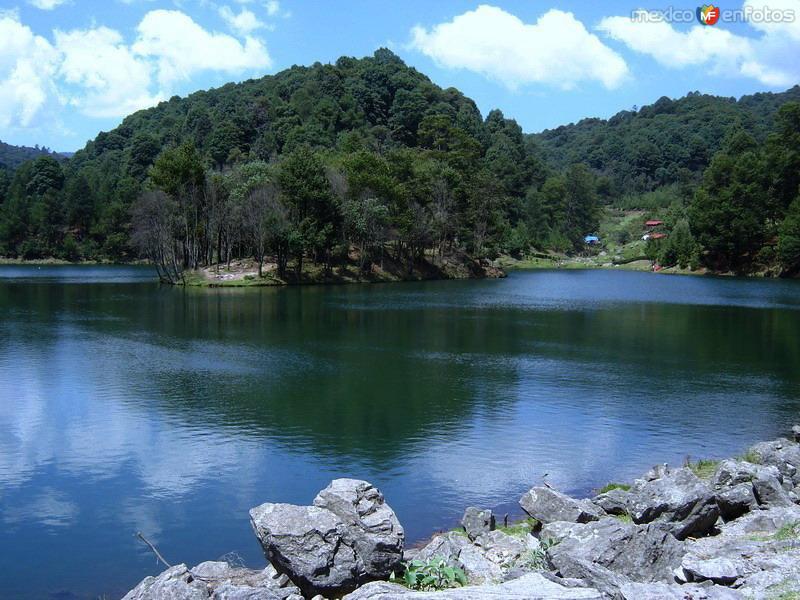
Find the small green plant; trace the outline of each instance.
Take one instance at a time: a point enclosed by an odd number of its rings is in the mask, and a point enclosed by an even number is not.
[[[709,479],[714,473],[719,463],[719,460],[701,459],[695,462],[688,460],[686,466],[690,468],[700,479]]]
[[[783,541],[800,537],[800,521],[798,521],[793,523],[785,525],[777,530],[773,536],[773,539]]]
[[[547,555],[547,551],[552,547],[558,543],[555,539],[549,538],[544,540],[540,540],[540,544],[537,548],[525,551],[516,562],[516,566],[525,570],[531,570],[540,571],[548,568]]]
[[[610,482],[598,490],[598,494],[605,493],[615,489],[619,489],[624,491],[628,491],[631,489],[631,485],[622,483]]]
[[[393,572],[390,577],[390,581],[399,582],[412,589],[430,591],[459,587],[467,584],[467,578],[462,569],[448,565],[444,558],[434,557],[426,561],[416,559],[404,564],[404,571],[401,577],[397,577]]]
[[[519,537],[523,537],[533,532],[538,527],[539,523],[535,518],[528,518],[527,519],[507,525],[496,526],[496,529],[508,535]]]
[[[748,462],[754,464],[761,464],[761,459],[760,455],[752,450],[749,450],[740,457],[742,461]]]
[[[628,513],[622,513],[624,514],[614,515],[618,520],[619,520],[626,523],[633,523],[633,521],[632,516]]]

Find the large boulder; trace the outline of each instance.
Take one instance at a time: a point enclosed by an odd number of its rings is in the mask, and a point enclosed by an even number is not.
[[[594,579],[589,565],[595,565],[632,580],[641,582],[660,581],[673,581],[673,572],[680,563],[683,553],[683,543],[676,539],[665,524],[654,524],[639,526],[611,517],[607,517],[597,521],[584,524],[564,523],[554,523],[543,527],[539,537],[543,540],[551,540],[548,551],[550,562],[564,577],[588,579],[592,586],[603,583]]]
[[[227,562],[204,562],[190,570],[183,564],[169,568],[156,577],[147,577],[124,597],[124,600],[302,600],[299,589],[293,585],[285,575],[281,575],[271,566],[259,571],[231,566]]]
[[[468,507],[465,512],[461,520],[461,523],[468,537],[473,540],[480,535],[491,531],[495,529],[495,518],[491,510],[483,510],[473,507]]]
[[[529,557],[540,549],[540,543],[533,535],[513,536],[497,530],[479,535],[473,542],[466,536],[456,531],[437,535],[414,555],[415,560],[428,561],[435,558],[443,559],[451,566],[462,569],[470,583],[477,584],[502,581],[511,572],[519,569],[530,570],[535,568]]]
[[[688,468],[675,469],[661,468],[656,471],[649,473],[643,478],[635,481],[630,491],[629,513],[635,523],[640,524],[655,522],[665,523],[676,538],[683,540],[690,536],[704,535],[711,531],[720,515],[714,491]]]
[[[755,508],[757,508],[758,504],[752,483],[741,483],[717,493],[717,503],[722,517],[726,522],[737,518]]]
[[[615,600],[742,600],[746,599],[739,591],[716,585],[684,585],[660,583],[642,583],[630,582],[622,585],[614,596]]]
[[[780,439],[756,444],[748,450],[747,456],[752,458],[757,463],[763,465],[771,465],[776,467],[784,478],[793,482],[794,485],[800,484],[800,444],[794,442],[784,438]]]
[[[340,479],[334,481],[314,499],[314,506],[301,506],[267,503],[250,510],[251,523],[268,560],[279,571],[288,575],[306,595],[322,594],[333,595],[345,593],[366,582],[386,578],[399,567],[403,554],[404,533],[393,511],[384,501],[382,494],[368,482],[349,479]]]
[[[519,503],[525,512],[538,521],[543,524],[559,521],[565,521],[583,523],[599,519],[603,514],[603,510],[587,499],[577,500],[551,488],[542,486],[532,488],[521,497]]]
[[[624,515],[628,513],[628,507],[632,496],[629,491],[618,488],[614,488],[606,492],[599,494],[592,499],[592,502],[601,508],[606,513],[612,515]]]
[[[603,600],[603,596],[598,590],[585,587],[569,587],[538,573],[530,573],[521,577],[504,583],[462,587],[438,591],[413,591],[396,584],[384,582],[370,583],[347,595],[341,600]]]

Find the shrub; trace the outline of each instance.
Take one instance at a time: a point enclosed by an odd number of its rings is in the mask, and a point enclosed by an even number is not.
[[[620,489],[624,491],[627,491],[631,489],[631,485],[622,483],[610,482],[598,490],[598,494],[605,493],[615,489]]]
[[[399,582],[412,589],[431,591],[459,587],[467,584],[466,576],[461,568],[449,566],[443,558],[433,557],[427,561],[413,560],[408,563],[404,564],[404,574],[398,578],[393,572],[389,580]]]

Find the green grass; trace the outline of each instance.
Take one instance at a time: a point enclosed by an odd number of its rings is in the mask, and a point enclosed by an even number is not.
[[[611,482],[602,487],[598,490],[598,494],[605,493],[615,489],[619,489],[625,491],[631,490],[631,485],[623,483]]]
[[[749,450],[742,455],[741,455],[740,459],[746,462],[749,462],[753,464],[760,464],[761,460],[760,455],[755,452],[751,450]]]
[[[785,525],[779,529],[773,535],[773,539],[781,541],[798,538],[800,537],[800,521],[798,521],[793,523]]]
[[[633,523],[633,520],[631,515],[627,513],[625,513],[618,515],[614,515],[617,519],[625,523]]]
[[[535,518],[528,518],[522,521],[510,524],[507,526],[498,525],[495,529],[509,535],[519,537],[523,537],[531,533],[538,527],[539,523]]]
[[[700,479],[708,479],[713,475],[720,461],[719,460],[701,459],[695,462],[688,461],[687,465]]]

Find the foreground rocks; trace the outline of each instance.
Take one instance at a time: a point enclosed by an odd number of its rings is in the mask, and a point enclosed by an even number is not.
[[[311,506],[266,503],[250,510],[251,522],[267,559],[280,572],[289,575],[306,595],[345,593],[368,581],[388,578],[393,571],[399,571],[403,555],[404,532],[392,509],[385,502],[382,494],[368,482],[350,479],[337,479],[318,494]]]
[[[183,564],[171,567],[156,577],[147,577],[122,600],[201,600],[210,598],[216,600],[303,600],[299,589],[293,585],[287,576],[279,574],[271,565],[261,571],[234,567],[224,562],[215,562],[211,561],[202,563],[190,570]]]
[[[462,519],[463,530],[435,534],[423,547],[405,550],[403,528],[378,489],[363,480],[337,479],[319,493],[310,506],[266,503],[249,511],[253,527],[270,564],[262,571],[234,567],[222,562],[207,562],[190,569],[181,564],[144,580],[123,600],[265,599],[342,598],[349,600],[459,600],[463,599],[594,600],[769,600],[800,597],[800,429],[797,425],[789,438],[756,444],[740,459],[722,460],[701,478],[689,467],[656,466],[629,485],[612,489],[591,499],[574,499],[548,486],[532,488],[521,497],[520,506],[533,519],[510,527],[497,527],[491,511],[470,506]],[[423,563],[436,560],[463,571],[469,585],[440,591],[415,591],[387,580],[412,558]]]

